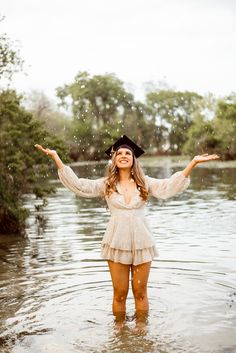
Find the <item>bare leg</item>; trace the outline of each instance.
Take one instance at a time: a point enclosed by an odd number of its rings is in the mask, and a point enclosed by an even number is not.
[[[122,263],[116,263],[112,261],[108,261],[109,268],[111,276],[113,287],[113,300],[112,309],[114,314],[121,313],[125,313],[126,309],[126,301],[128,293],[129,287],[129,279],[130,265],[120,264]]]
[[[132,289],[135,301],[136,315],[136,331],[140,332],[144,332],[147,324],[147,319],[148,315],[149,305],[147,293],[147,286],[149,274],[150,272],[151,262],[147,262],[137,266],[131,265],[132,279]]]
[[[135,305],[136,311],[148,311],[149,307],[147,292],[147,286],[149,274],[150,272],[151,262],[146,262],[148,263],[144,263],[137,266],[132,265],[131,267],[132,277],[132,289],[135,301]]]

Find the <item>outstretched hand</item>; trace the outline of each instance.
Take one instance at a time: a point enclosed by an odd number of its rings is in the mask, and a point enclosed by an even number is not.
[[[197,163],[208,162],[208,161],[220,159],[220,157],[216,154],[214,154],[210,155],[206,153],[207,154],[199,155],[196,156],[192,159]]]
[[[38,149],[40,150],[48,156],[54,159],[54,158],[57,154],[58,153],[54,150],[52,150],[48,148],[44,148],[40,145],[38,144],[33,145]]]

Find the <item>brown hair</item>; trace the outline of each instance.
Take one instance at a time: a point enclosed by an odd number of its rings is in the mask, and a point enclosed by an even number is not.
[[[105,184],[105,196],[109,197],[112,193],[113,192],[117,192],[117,190],[116,186],[119,181],[119,172],[115,162],[116,155],[118,150],[112,155],[111,162],[111,164],[109,164],[108,171],[108,173]],[[144,173],[141,167],[139,162],[132,152],[133,156],[132,177],[134,180],[140,192],[140,197],[145,201],[147,201],[148,197],[148,191],[145,184],[145,178]]]

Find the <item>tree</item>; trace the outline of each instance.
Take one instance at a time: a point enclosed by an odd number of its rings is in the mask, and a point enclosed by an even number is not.
[[[153,132],[148,121],[147,122],[145,117],[146,109],[144,104],[138,101],[134,101],[131,110],[127,111],[124,121],[119,115],[111,123],[105,124],[97,130],[97,133],[93,137],[93,141],[98,147],[95,153],[102,157],[104,156],[104,151],[116,140],[123,134],[127,133],[131,139],[133,139],[144,148],[149,147]],[[148,136],[148,128],[150,133]]]
[[[6,33],[0,35],[0,83],[2,82],[3,78],[10,79],[11,79],[12,75],[22,69],[23,60],[20,57],[19,52],[15,45],[13,41],[10,40]],[[0,17],[0,22],[4,21],[4,17]]]
[[[194,152],[203,153],[218,153],[222,159],[235,159],[236,157],[236,95],[232,94],[233,95],[218,100],[216,105],[213,101],[213,107],[210,107],[212,119],[199,115],[194,121],[188,132],[188,139],[183,148],[183,151],[189,153],[196,153]]]
[[[64,113],[60,111],[54,102],[48,98],[44,92],[33,90],[27,97],[24,102],[26,107],[29,112],[31,112],[34,118],[39,121],[42,122],[46,130],[51,133],[59,135],[62,139],[67,139],[69,132],[72,119]]]
[[[169,144],[169,150],[171,153],[180,154],[183,146],[187,139],[187,132],[193,121],[193,115],[199,107],[200,102],[202,98],[201,96],[194,92],[179,92],[171,90],[158,90],[160,91],[147,93],[146,98],[146,103],[151,113],[153,123],[159,128],[161,145],[165,144]]]
[[[236,159],[236,94],[233,94],[223,99],[219,100],[215,118],[214,121],[214,125],[216,137],[218,141],[217,152],[222,155],[223,159]]]
[[[211,153],[215,153],[218,145],[218,139],[216,136],[213,121],[207,121],[204,117],[199,115],[189,129],[187,133],[188,138],[183,147],[182,152],[189,154],[196,154]]]
[[[0,143],[1,147],[0,154],[0,233],[18,233],[24,230],[25,220],[28,213],[23,207],[24,195],[32,193],[37,197],[42,198],[54,189],[47,179],[49,167],[44,157],[34,148],[34,143],[42,143],[52,148],[57,148],[63,156],[66,148],[64,144],[57,138],[50,135],[38,121],[34,120],[31,114],[21,107],[20,103],[20,99],[14,91],[4,91],[0,93]]]
[[[123,82],[118,79],[115,75],[110,74],[90,76],[90,74],[86,72],[80,72],[75,78],[75,82],[69,85],[66,85],[57,89],[57,96],[60,98],[63,105],[67,105],[66,100],[69,96],[72,101],[72,110],[74,119],[83,120],[87,118],[88,116],[92,118],[93,126],[100,127],[106,123],[111,123],[116,118],[118,111],[124,119],[124,112],[132,108],[133,98],[132,94],[127,92],[126,91],[123,86]]]
[[[24,230],[25,222],[28,212],[23,208],[24,196],[28,193],[32,193],[37,197],[43,198],[49,192],[53,191],[53,186],[46,181],[42,182],[48,171],[48,167],[44,158],[34,148],[34,143],[43,143],[58,149],[62,154],[66,147],[59,138],[53,137],[43,128],[42,124],[33,119],[32,115],[21,106],[21,98],[12,90],[1,90],[0,92],[0,143],[1,147],[0,152],[0,234],[5,233],[18,233]],[[18,52],[14,49],[13,44],[5,33],[0,36],[0,83],[5,78],[9,81],[15,72],[19,71],[23,62],[20,57]]]
[[[72,154],[74,159],[83,158],[92,159],[101,157],[100,150],[107,146],[108,140],[111,144],[113,136],[119,137],[122,132],[118,130],[127,123],[127,116],[132,114],[134,107],[134,99],[132,94],[126,91],[121,80],[112,74],[98,75],[91,76],[88,72],[80,72],[75,78],[74,83],[57,88],[57,95],[61,101],[61,103],[64,107],[68,107],[68,100],[71,100],[73,120],[70,136],[73,141],[72,148]],[[114,132],[116,129],[116,135]]]

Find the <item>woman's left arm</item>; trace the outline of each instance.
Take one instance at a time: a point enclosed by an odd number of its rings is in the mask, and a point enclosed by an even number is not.
[[[216,160],[220,158],[217,154],[207,155],[209,154],[202,154],[204,155],[199,155],[195,156],[192,160],[186,167],[182,172],[185,177],[188,177],[190,174],[192,170],[197,164],[210,161],[212,160]]]
[[[200,155],[194,157],[192,161],[188,164],[184,170],[173,173],[170,178],[162,179],[158,179],[146,176],[146,180],[148,188],[149,194],[151,196],[162,199],[166,199],[174,196],[179,193],[184,191],[189,185],[190,181],[189,175],[194,167],[199,163],[206,162],[211,160],[215,160],[221,158],[217,155],[211,155],[206,154]]]

